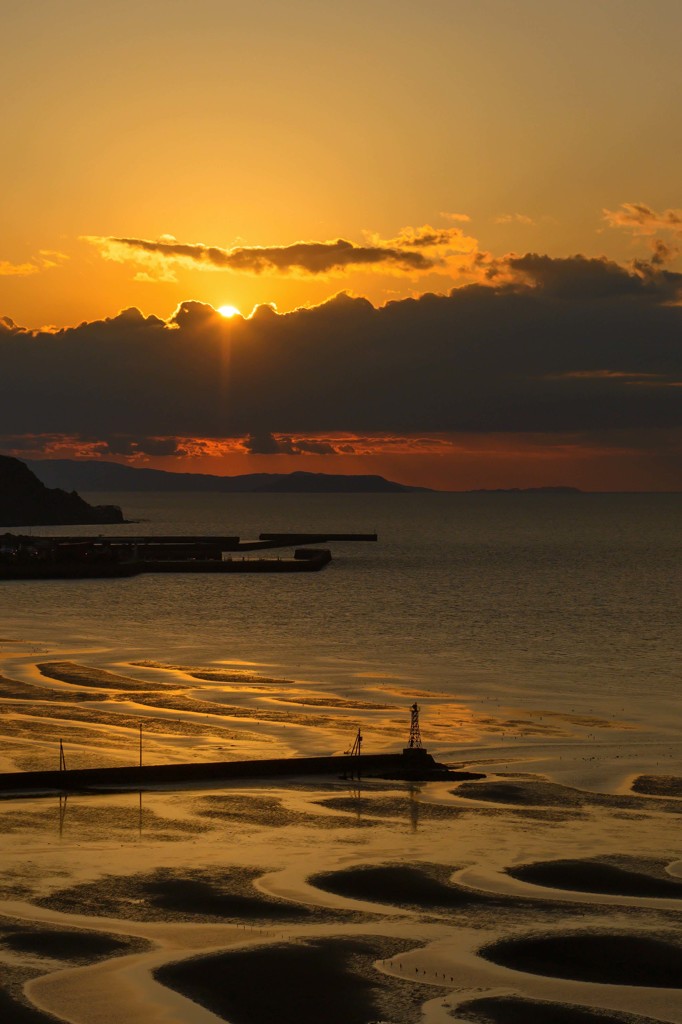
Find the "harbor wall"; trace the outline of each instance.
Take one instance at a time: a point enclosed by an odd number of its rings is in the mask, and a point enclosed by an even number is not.
[[[374,774],[384,772],[405,772],[414,768],[414,760],[402,754],[363,754],[359,756],[308,757],[261,760],[132,766],[116,768],[99,768],[0,773],[0,794],[66,791],[80,791],[96,788],[118,787],[135,788],[151,785],[167,785],[186,783],[312,775]],[[431,756],[424,751],[419,760],[419,770],[434,770],[438,767]]]

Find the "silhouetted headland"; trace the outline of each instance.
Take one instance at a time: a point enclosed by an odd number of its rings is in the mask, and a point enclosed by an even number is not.
[[[430,491],[430,488],[411,486],[395,482],[375,474],[334,474],[305,472],[241,474],[230,476],[209,474],[176,472],[124,465],[104,460],[33,460],[29,463],[32,470],[47,485],[78,489],[83,491],[172,492],[271,493],[402,493]]]
[[[121,509],[115,505],[91,506],[74,491],[70,493],[60,489],[51,489],[45,486],[25,464],[17,459],[0,455],[0,524],[7,526],[32,526],[104,524],[125,523]]]

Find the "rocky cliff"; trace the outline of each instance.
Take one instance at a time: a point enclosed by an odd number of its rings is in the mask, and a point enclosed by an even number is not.
[[[23,462],[11,457],[0,456],[0,526],[35,526],[121,523],[125,521],[120,508],[116,506],[91,506],[74,491],[70,493],[60,489],[49,489],[35,476]]]

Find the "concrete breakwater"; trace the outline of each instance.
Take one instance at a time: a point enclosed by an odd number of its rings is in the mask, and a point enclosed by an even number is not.
[[[0,537],[0,580],[99,578],[135,576],[144,573],[293,573],[319,571],[333,559],[328,548],[311,548],[299,546],[336,541],[377,541],[377,534],[347,534],[293,533],[261,534],[258,540],[242,541],[238,536],[152,536],[100,535],[96,537],[80,536],[24,536],[7,533]],[[264,558],[246,557],[248,552],[294,546],[293,556]]]
[[[265,542],[273,546],[283,546],[314,543],[345,542],[378,542],[378,535],[374,533],[274,533],[266,532],[259,535],[260,541]]]
[[[413,750],[397,754],[371,754],[312,757],[298,757],[279,759],[154,765],[0,773],[0,795],[40,795],[57,792],[81,792],[111,788],[139,789],[158,785],[175,786],[195,783],[255,779],[271,779],[304,775],[367,776],[423,780],[447,777],[457,780],[483,777],[473,773],[451,772],[423,749],[415,758]]]
[[[139,557],[129,560],[120,560],[98,556],[74,558],[0,560],[0,580],[105,578],[134,576],[146,573],[285,573],[312,572],[321,570],[333,559],[329,549],[303,549],[295,549],[293,557],[256,558],[228,556],[198,557]]]

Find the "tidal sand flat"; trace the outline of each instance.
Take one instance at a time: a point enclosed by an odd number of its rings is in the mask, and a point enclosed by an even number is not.
[[[517,879],[536,885],[568,890],[634,897],[682,899],[682,881],[664,877],[662,871],[666,862],[654,862],[654,868],[658,868],[658,874],[648,874],[640,868],[647,866],[639,863],[626,867],[621,864],[592,860],[559,860],[529,864],[508,868],[508,874]]]
[[[442,910],[496,902],[494,898],[449,883],[453,868],[434,864],[415,864],[411,865],[389,864],[388,865],[362,866],[342,871],[314,875],[309,880],[311,884],[325,890],[349,898],[425,910]]]
[[[114,1024],[102,1007],[116,1005],[116,1019],[184,1024],[217,1019],[243,1024],[332,1021],[449,1024],[486,1012],[492,1024],[508,1024],[521,1003],[532,1024],[594,1024],[589,1015],[624,1024],[623,1014],[682,1024],[682,1014],[666,996],[679,923],[679,855],[669,823],[676,822],[681,804],[653,770],[647,775],[650,792],[632,791],[633,763],[624,757],[634,732],[595,714],[522,715],[502,703],[468,708],[439,687],[421,690],[423,739],[434,755],[485,776],[462,784],[326,777],[281,779],[179,789],[0,801],[3,856],[0,862],[0,895],[11,920],[0,948],[0,991],[7,1005],[37,1016],[25,1024],[43,1024],[50,1011],[71,1024]],[[299,680],[291,666],[266,657],[269,676],[207,659],[201,651],[89,654],[75,645],[33,654],[25,648],[9,652],[0,692],[0,725],[6,769],[56,764],[56,736],[63,736],[70,765],[135,764],[142,723],[145,763],[344,752],[361,724],[366,751],[399,750],[406,744],[412,694],[355,665]],[[652,975],[631,1007],[627,971],[606,986],[559,974],[552,965],[567,958],[573,936],[597,935],[604,957],[614,960],[611,936],[656,940],[663,975]],[[496,962],[486,950],[538,941],[514,968],[517,990],[509,992],[509,963]],[[101,936],[91,949],[82,953],[87,933]]]
[[[51,1014],[45,1013],[2,990],[0,990],[0,1019],[15,1024],[55,1024],[56,1018]]]
[[[376,823],[369,819],[346,815],[340,823],[339,815],[315,814],[283,806],[281,801],[274,798],[234,795],[220,796],[213,795],[204,797],[196,805],[197,813],[205,818],[226,823],[236,821],[271,828],[284,828],[294,825],[306,825],[310,827],[325,829],[337,829],[341,823],[344,827],[359,828],[374,827]]]
[[[460,1004],[457,1009],[457,1018],[475,1024],[657,1024],[653,1019],[616,1011],[597,1011],[581,1006],[526,999],[511,996],[507,997],[500,996],[476,999]]]
[[[144,690],[158,688],[165,689],[173,685],[163,681],[158,681],[155,686],[154,682],[143,681],[103,669],[67,661],[41,662],[37,666],[42,675],[52,679],[72,685],[106,689],[111,690]]]
[[[233,952],[165,966],[156,972],[156,977],[164,984],[185,994],[232,1024],[270,1024],[274,1022],[308,1024],[367,1024],[371,1021],[390,1021],[396,1024],[419,1024],[423,999],[438,993],[439,989],[380,974],[372,967],[376,960],[389,958],[409,948],[410,942],[365,935],[360,938],[328,938]]]
[[[578,932],[556,935],[535,935],[505,940],[486,946],[480,950],[482,956],[498,964],[515,970],[573,980],[614,985],[627,985],[682,989],[682,943],[678,932],[665,939],[645,934],[627,934]]]
[[[52,928],[12,929],[0,930],[0,945],[13,952],[31,954],[40,957],[77,962],[89,962],[96,959],[129,952],[140,944],[105,934]]]
[[[197,869],[160,869],[152,873],[120,876],[107,875],[93,883],[79,885],[58,891],[38,901],[40,906],[63,913],[85,915],[90,913],[105,917],[140,921],[191,922],[234,921],[289,922],[355,918],[342,911],[321,911],[270,896],[255,889],[254,884],[263,873],[263,869],[238,867],[212,871]]]
[[[30,923],[19,926],[10,918],[0,918],[0,1019],[10,1024],[54,1024],[55,1018],[41,1011],[31,1004],[24,991],[25,983],[45,973],[78,965],[86,965],[145,951],[150,946],[143,939],[64,927],[48,927]]]
[[[641,775],[634,780],[632,787],[634,792],[656,796],[682,798],[682,778],[676,776],[646,775]]]

